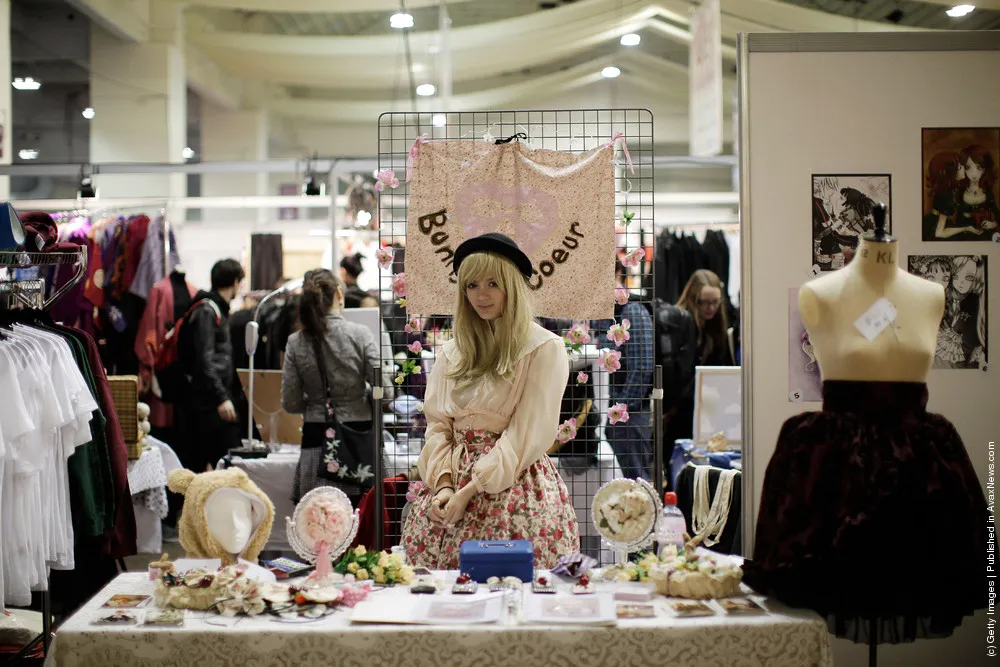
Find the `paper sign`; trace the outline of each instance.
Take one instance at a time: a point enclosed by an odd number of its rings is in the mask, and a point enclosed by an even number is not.
[[[892,303],[884,297],[879,299],[863,314],[855,321],[854,325],[867,340],[872,341],[883,331],[895,321],[898,313]]]
[[[803,396],[802,392],[798,390],[795,390],[788,393],[790,394],[788,396],[790,402],[801,402]]]

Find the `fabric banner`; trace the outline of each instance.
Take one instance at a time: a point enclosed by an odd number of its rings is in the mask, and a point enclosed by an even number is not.
[[[458,281],[453,272],[454,251],[463,240],[491,231],[509,235],[531,259],[534,272],[529,282],[538,316],[579,319],[613,318],[615,232],[614,144],[601,146],[583,154],[546,150],[534,150],[517,141],[499,145],[476,141],[431,141],[419,145],[413,164],[407,224],[406,283],[407,311],[424,315],[454,313]]]

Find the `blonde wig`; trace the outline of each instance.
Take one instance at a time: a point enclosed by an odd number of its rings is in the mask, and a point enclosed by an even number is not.
[[[454,337],[460,358],[449,368],[449,377],[460,378],[462,383],[471,382],[485,377],[494,379],[508,377],[513,373],[519,353],[528,340],[533,319],[533,312],[526,280],[511,261],[498,254],[481,251],[468,256],[461,263],[458,276],[459,287],[454,325]],[[474,282],[480,282],[489,279],[495,280],[506,297],[504,311],[495,321],[493,327],[478,315],[467,298],[467,287]]]

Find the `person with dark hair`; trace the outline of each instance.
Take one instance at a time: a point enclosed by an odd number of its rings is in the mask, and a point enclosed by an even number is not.
[[[178,453],[186,468],[199,472],[208,469],[232,448],[238,448],[242,444],[236,402],[242,395],[233,360],[233,351],[228,322],[230,306],[245,275],[243,268],[234,258],[216,262],[211,271],[211,292],[199,291],[181,329],[178,344],[178,357],[187,383],[180,406],[182,430],[186,437]]]
[[[364,270],[363,265],[363,256],[360,252],[342,259],[340,263],[340,276],[343,281],[345,286],[344,295],[346,308],[359,308],[366,294],[358,285],[358,279]]]
[[[285,352],[282,380],[282,407],[290,414],[304,414],[302,448],[293,483],[292,499],[296,502],[311,489],[329,484],[317,475],[318,467],[325,454],[327,441],[326,391],[320,364],[324,366],[337,421],[355,431],[370,431],[373,427],[372,407],[369,400],[372,382],[381,371],[379,349],[371,331],[363,325],[344,319],[345,286],[342,280],[326,269],[316,269],[305,274],[299,305],[299,317],[302,329],[289,337]],[[338,486],[356,502],[360,497],[364,480],[352,478],[345,469]],[[391,386],[391,373],[382,373],[382,386]]]

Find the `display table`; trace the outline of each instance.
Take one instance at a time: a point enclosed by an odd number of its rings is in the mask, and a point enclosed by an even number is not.
[[[349,625],[349,609],[342,609],[325,618],[305,623],[284,623],[267,616],[240,619],[232,627],[210,624],[220,616],[190,611],[182,629],[93,626],[90,621],[110,611],[99,606],[115,593],[151,593],[153,585],[145,573],[126,573],[117,578],[60,627],[46,663],[49,667],[188,667],[192,665],[243,665],[250,667],[357,665],[396,665],[410,667],[521,667],[557,665],[580,667],[630,666],[715,667],[746,665],[805,667],[833,665],[827,626],[815,613],[793,610],[765,601],[771,614],[755,617],[674,618],[666,609],[666,600],[659,597],[657,618],[618,621],[617,627],[541,626],[425,626]],[[374,596],[410,596],[407,588],[401,587],[373,591]]]

